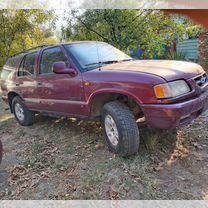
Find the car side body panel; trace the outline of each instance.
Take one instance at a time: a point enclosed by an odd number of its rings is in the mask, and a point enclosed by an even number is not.
[[[83,80],[85,87],[85,96],[88,104],[90,104],[92,100],[97,94],[104,93],[118,93],[126,95],[130,97],[135,100],[138,104],[147,103],[157,103],[157,100],[154,94],[153,86],[161,83],[165,83],[165,80],[159,77],[149,74],[130,72],[122,72],[120,73],[102,70],[101,71],[97,70],[93,70],[85,73],[83,73]]]
[[[68,74],[40,74],[40,65],[43,49],[40,50],[35,62],[34,75],[22,77],[17,76],[20,63],[16,65],[7,79],[1,80],[0,86],[2,93],[2,97],[8,104],[9,94],[12,93],[19,95],[29,109],[33,111],[38,112],[75,117],[86,119],[92,119],[92,106],[95,99],[105,94],[119,94],[127,96],[136,102],[142,110],[146,119],[146,122],[149,127],[163,129],[169,129],[189,123],[195,118],[208,108],[208,94],[207,90],[208,84],[208,78],[203,88],[196,85],[195,76],[207,76],[203,70],[199,65],[185,62],[161,61],[132,61],[121,63],[110,64],[90,71],[81,72],[78,65],[62,45],[59,45],[70,62],[72,68],[77,71],[76,77]],[[176,98],[160,100],[156,98],[154,91],[154,85],[167,83],[167,81],[177,80],[182,79],[186,81],[192,90],[185,95]],[[160,71],[160,63],[161,65],[161,74]]]

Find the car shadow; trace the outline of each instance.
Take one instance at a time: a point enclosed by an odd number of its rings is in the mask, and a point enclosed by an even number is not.
[[[140,145],[139,152],[141,152],[154,155],[158,153],[159,152],[167,152],[167,157],[171,155],[174,150],[175,150],[178,137],[178,130],[158,130],[150,129],[144,126],[145,127],[139,127],[140,133]],[[88,133],[94,135],[96,135],[98,131],[101,135],[98,135],[104,139],[103,131],[101,127],[101,123],[97,122],[81,120],[73,118],[59,117],[53,117],[45,116],[40,114],[36,116],[36,121],[34,125],[37,125],[47,123],[50,125],[56,123],[56,124],[61,126],[66,125],[69,129],[70,132],[76,133],[80,134],[80,129],[86,133]]]

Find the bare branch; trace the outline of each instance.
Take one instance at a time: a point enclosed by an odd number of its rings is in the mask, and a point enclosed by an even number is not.
[[[87,25],[81,18],[77,18],[81,23],[82,25],[86,27],[86,29],[87,29],[92,32],[96,34],[104,40],[108,42],[109,40],[99,33],[92,28]]]

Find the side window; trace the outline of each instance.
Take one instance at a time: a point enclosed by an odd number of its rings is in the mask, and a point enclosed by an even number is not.
[[[67,67],[69,64],[68,59],[62,51],[60,47],[56,47],[52,48],[44,50],[42,55],[40,69],[40,74],[51,74],[53,73],[52,68],[53,64],[56,62],[62,61],[66,63]]]
[[[21,63],[20,68],[18,74],[18,76],[30,76],[34,75],[35,62],[37,55],[37,53],[31,53],[33,54],[28,54],[23,60]]]
[[[0,74],[0,80],[7,80],[11,72],[10,70],[9,70],[5,67],[4,66]]]
[[[17,68],[19,64],[22,58],[23,57],[11,57],[13,58],[9,58],[6,63],[3,67],[1,72],[0,73],[0,79],[3,80],[11,79],[16,71],[16,66]]]

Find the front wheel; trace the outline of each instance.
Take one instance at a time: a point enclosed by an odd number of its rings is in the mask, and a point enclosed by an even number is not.
[[[28,126],[33,124],[35,119],[35,113],[29,110],[25,105],[20,98],[20,97],[17,96],[13,98],[12,102],[12,106],[13,112],[17,121],[18,121],[20,125],[24,126]]]
[[[113,102],[106,103],[103,108],[102,113],[102,118],[101,118],[106,140],[107,143],[109,148],[112,152],[121,156],[127,156],[132,155],[138,152],[139,146],[139,130],[133,115],[129,108],[124,104],[120,102],[116,101],[111,101]]]

